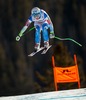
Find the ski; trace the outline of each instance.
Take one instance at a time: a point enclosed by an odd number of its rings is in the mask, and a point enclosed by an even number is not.
[[[33,56],[45,48],[43,47],[40,48],[40,49],[35,52],[33,52],[27,56],[33,57],[31,56]]]
[[[44,49],[42,53],[40,54],[46,54],[49,49],[50,49],[52,45],[51,44],[48,48]]]

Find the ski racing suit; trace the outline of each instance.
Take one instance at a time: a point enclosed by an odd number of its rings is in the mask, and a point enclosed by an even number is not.
[[[49,38],[48,29],[47,31],[48,27],[50,30],[50,34],[54,34],[54,32],[53,25],[49,16],[45,11],[41,9],[41,15],[39,19],[37,19],[33,16],[31,15],[28,19],[25,25],[21,31],[19,35],[20,36],[22,36],[23,33],[28,27],[32,22],[34,22],[34,26],[36,31],[35,34],[35,49],[39,49],[40,47],[41,38],[41,34],[40,34],[42,30],[42,34],[44,43],[44,47],[48,47],[49,45]],[[51,38],[52,38],[52,37],[51,36]]]

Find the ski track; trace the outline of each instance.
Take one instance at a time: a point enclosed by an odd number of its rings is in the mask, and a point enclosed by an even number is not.
[[[50,92],[38,93],[26,95],[12,96],[4,97],[0,97],[0,100],[86,100],[86,88],[82,88],[80,89],[74,89],[70,90],[56,91]]]

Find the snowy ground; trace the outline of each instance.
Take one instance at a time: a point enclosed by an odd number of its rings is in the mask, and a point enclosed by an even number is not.
[[[0,97],[0,100],[86,100],[86,88],[84,88],[80,89],[68,90],[60,91],[46,92],[42,93],[27,95],[14,96],[6,97]]]

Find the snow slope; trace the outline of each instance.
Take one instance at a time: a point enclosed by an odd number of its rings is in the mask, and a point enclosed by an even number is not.
[[[47,92],[34,94],[26,95],[13,96],[5,97],[0,97],[0,100],[86,100],[86,88],[80,88],[82,89],[77,89],[69,90],[59,91]]]

